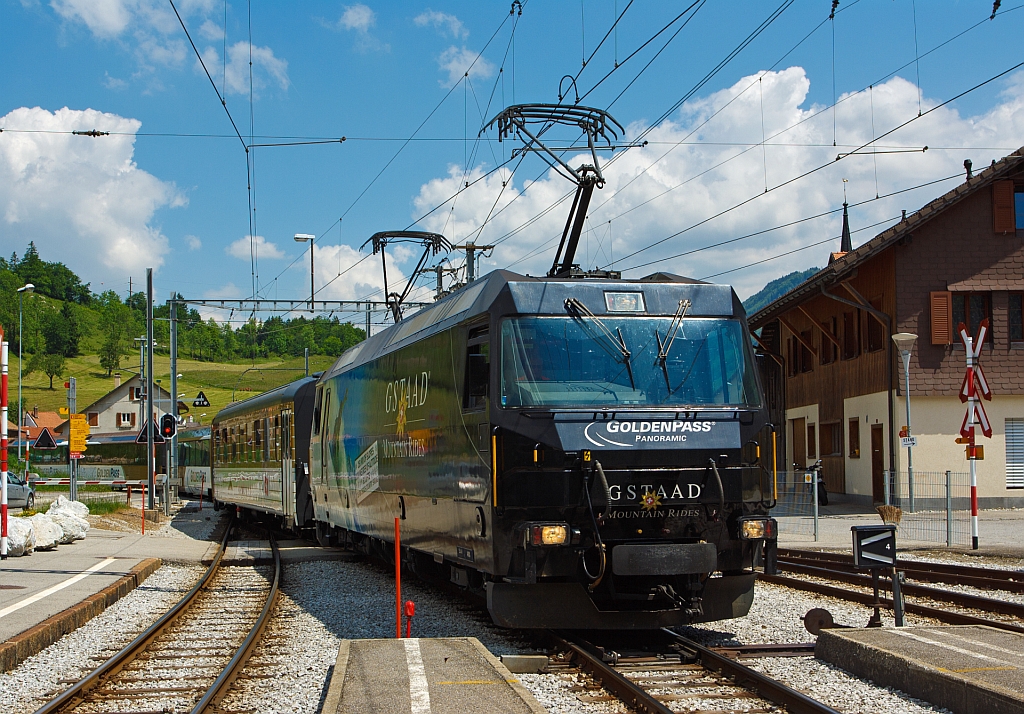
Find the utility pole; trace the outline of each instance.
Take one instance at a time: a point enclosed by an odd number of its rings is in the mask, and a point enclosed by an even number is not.
[[[177,364],[177,329],[175,293],[173,291],[169,303],[170,331],[170,361],[171,413],[174,417],[176,424],[178,419]],[[167,453],[167,484],[165,488],[164,511],[165,515],[169,515],[170,502],[169,491],[171,480],[171,475],[177,473],[177,427],[174,434],[166,445]]]
[[[147,444],[148,502],[145,507],[151,510],[155,509],[155,455],[154,432],[155,426],[152,422],[154,418],[153,403],[153,299],[152,269],[147,267],[146,342],[146,413],[144,423],[147,430]]]
[[[371,320],[371,307],[369,302],[367,302],[365,308],[365,337],[368,338],[370,337]]]
[[[463,245],[458,245],[452,246],[452,250],[462,250],[466,252],[467,283],[473,282],[476,278],[476,264],[477,254],[491,251],[496,247],[493,245],[477,245],[472,242],[468,242]],[[486,253],[485,257],[489,257],[490,253]]]
[[[442,281],[445,273],[453,274],[458,272],[458,268],[445,268],[441,263],[432,268],[436,276],[435,301],[438,300],[445,295]]]

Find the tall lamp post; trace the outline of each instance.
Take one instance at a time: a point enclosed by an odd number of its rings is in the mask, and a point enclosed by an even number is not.
[[[315,296],[314,281],[314,248],[315,236],[311,234],[295,234],[293,239],[297,242],[303,243],[308,241],[310,245],[311,284],[311,289],[310,312],[314,313],[314,300]]]
[[[18,431],[19,447],[24,440],[24,479],[28,484],[28,444],[22,432],[23,418],[22,380],[23,364],[23,333],[22,329],[23,317],[23,295],[34,291],[34,284],[28,283],[17,290],[19,297],[19,369],[18,392]]]
[[[910,400],[910,380],[909,371],[911,351],[918,336],[912,333],[897,333],[892,335],[892,339],[901,354],[904,368],[905,382],[905,397],[907,428],[907,437],[912,438]],[[907,441],[908,491],[910,512],[915,512],[914,485],[912,455],[913,450],[912,441]]]

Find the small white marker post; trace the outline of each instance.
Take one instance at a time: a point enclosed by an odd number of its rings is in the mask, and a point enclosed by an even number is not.
[[[8,344],[4,339],[4,331],[0,325],[0,422],[3,426],[0,436],[0,491],[0,559],[8,559],[8,436],[6,426],[8,422]]]

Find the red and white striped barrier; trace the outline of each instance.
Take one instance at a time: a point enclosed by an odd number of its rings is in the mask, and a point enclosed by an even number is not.
[[[0,422],[3,426],[0,436],[0,488],[0,559],[8,559],[8,438],[6,425],[8,421],[8,344],[4,339],[4,331],[0,325]]]
[[[136,486],[146,484],[144,480],[82,480],[77,480],[78,485],[131,485]],[[70,485],[70,478],[63,479],[47,479],[31,480],[32,487],[43,485]]]

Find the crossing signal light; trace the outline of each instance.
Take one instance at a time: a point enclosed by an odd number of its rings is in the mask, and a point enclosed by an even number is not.
[[[174,416],[170,414],[166,414],[161,417],[160,426],[160,434],[166,439],[172,438],[176,432],[176,420]]]

